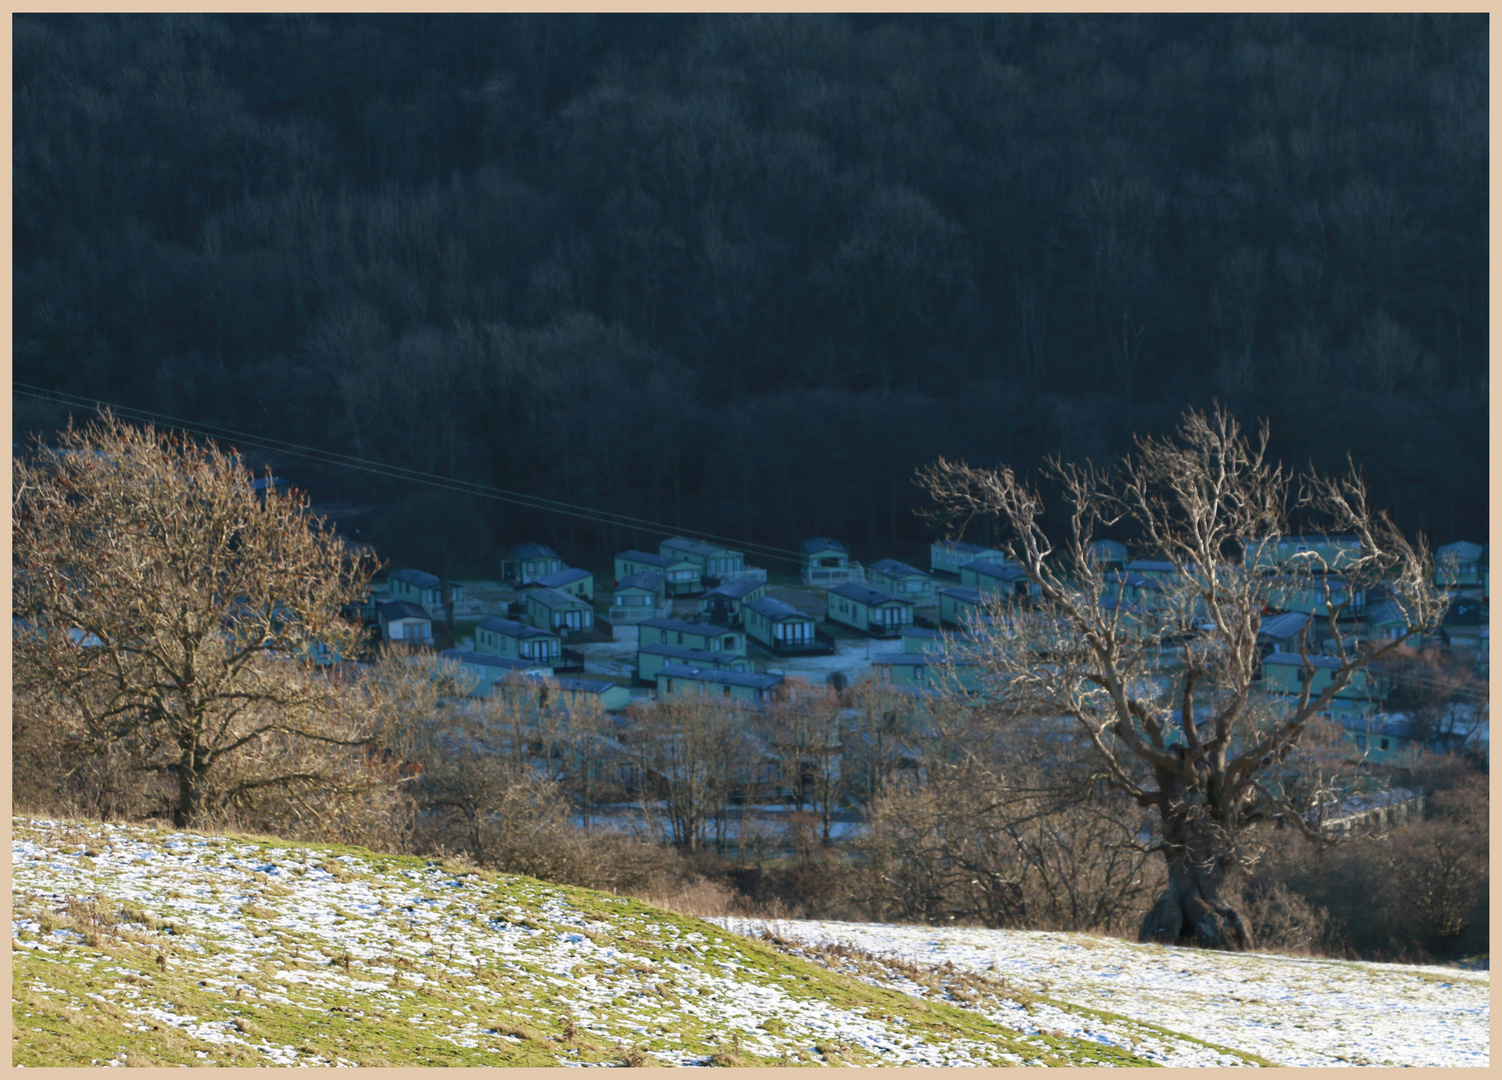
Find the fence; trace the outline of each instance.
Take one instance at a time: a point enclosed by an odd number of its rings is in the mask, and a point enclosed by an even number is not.
[[[847,582],[866,582],[865,568],[859,562],[852,562],[845,567],[805,567],[802,571],[802,579],[804,584],[812,587],[831,588]]]
[[[742,580],[752,580],[765,583],[767,579],[767,571],[763,568],[747,567],[739,571],[733,571],[721,572],[713,575],[707,574],[703,575],[703,582],[711,587],[717,587],[731,581]]]

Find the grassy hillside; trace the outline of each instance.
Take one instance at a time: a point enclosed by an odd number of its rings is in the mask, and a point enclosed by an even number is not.
[[[873,983],[931,999],[958,1000],[1004,1025],[1015,1024],[1024,1007],[1029,1026],[1128,1047],[1155,1062],[1183,1067],[1235,1064],[1238,1058],[1283,1066],[1485,1067],[1490,1064],[1490,972],[1253,952],[1233,953],[1145,944],[1078,933],[906,925],[716,918],[714,924],[773,942],[779,948]],[[1185,1031],[1215,1042],[1200,1044]]]
[[[1023,1010],[1009,1028],[971,1009],[875,986],[703,922],[652,908],[633,900],[427,860],[267,839],[160,832],[134,825],[14,820],[13,1061],[16,1065],[175,1064],[531,1065],[560,1063],[691,1064],[1149,1064],[1123,1047],[1034,1027]]]

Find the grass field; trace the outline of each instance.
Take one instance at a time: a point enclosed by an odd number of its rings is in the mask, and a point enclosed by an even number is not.
[[[1076,934],[793,921],[698,920],[621,897],[438,861],[253,837],[178,833],[138,826],[13,819],[13,1064],[18,1065],[541,1065],[545,1064],[812,1065],[1489,1065],[1489,976],[1486,972],[1164,948]]]
[[[159,832],[131,825],[14,820],[13,1063],[24,1066],[338,1064],[387,1065],[683,1064],[1144,1064],[1129,1048],[997,1022],[954,1003],[922,1000],[862,981],[703,922],[618,897],[438,862],[328,846],[297,846],[270,839]]]

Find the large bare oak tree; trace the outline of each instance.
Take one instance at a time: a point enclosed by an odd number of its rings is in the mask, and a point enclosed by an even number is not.
[[[373,568],[370,558],[350,556],[339,537],[310,514],[305,495],[253,488],[253,477],[234,454],[168,432],[131,426],[106,413],[87,426],[62,431],[58,448],[40,446],[13,461],[13,599],[16,708],[55,718],[80,754],[122,753],[134,770],[166,776],[175,824],[190,825],[205,808],[307,785],[351,782],[369,734],[338,678],[325,674],[313,660],[356,656],[361,629],[341,617],[341,606],[360,599]],[[320,749],[348,749],[336,763]]]
[[[1269,458],[1267,428],[1250,438],[1230,415],[1219,409],[1208,415],[1191,409],[1171,438],[1136,438],[1134,449],[1112,467],[1050,461],[1044,479],[1060,491],[1065,514],[1057,527],[1045,528],[1041,490],[1007,468],[977,468],[940,459],[919,474],[951,525],[977,515],[998,519],[1006,535],[1002,546],[1040,593],[1034,602],[996,602],[977,630],[999,709],[1011,718],[1058,722],[1106,781],[1157,815],[1151,844],[1167,861],[1168,883],[1140,926],[1142,940],[1244,949],[1251,939],[1226,885],[1256,858],[1255,825],[1281,823],[1319,839],[1318,815],[1351,757],[1325,720],[1337,695],[1403,640],[1436,624],[1444,605],[1431,586],[1432,562],[1422,540],[1411,542],[1370,505],[1358,472],[1335,478],[1309,470],[1296,474]],[[1292,694],[1264,693],[1258,637],[1262,616],[1299,595],[1323,604],[1297,641],[1298,675]],[[1349,632],[1352,598],[1381,582],[1408,618],[1406,631],[1395,638],[1359,641]],[[1275,566],[1256,557],[1267,539],[1286,533],[1292,524],[1305,532],[1356,538],[1338,557],[1318,545]],[[1135,540],[1141,553],[1172,565],[1160,578],[1136,577],[1105,561],[1096,542],[1106,533]]]

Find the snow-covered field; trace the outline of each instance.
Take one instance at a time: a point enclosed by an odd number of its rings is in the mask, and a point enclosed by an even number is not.
[[[1161,1025],[1286,1065],[1488,1066],[1489,1062],[1489,973],[1438,967],[1337,961],[1265,954],[1230,954],[1148,945],[1078,934],[803,921],[711,920],[739,933],[813,946],[846,943],[868,953],[931,970],[947,964],[957,969],[984,973],[1048,998]],[[1051,1014],[1034,1013],[1036,1022],[1088,1038],[1117,1026],[1070,1010],[1056,1010]],[[899,975],[888,983],[913,992],[916,986]],[[1179,1057],[1172,1064],[1198,1064]]]
[[[839,976],[718,928],[617,897],[423,860],[103,823],[13,820],[13,1062],[31,1065],[275,1064],[514,1065],[561,1064],[1140,1064],[1128,1046],[1049,1033],[1026,1021],[1002,1026],[970,1010],[937,1007]]]
[[[1331,1064],[1488,1065],[1489,975],[1459,970],[1177,950],[1079,935],[789,921],[693,920],[621,898],[426,860],[267,840],[167,832],[137,826],[13,819],[13,1061],[22,1064],[793,1064],[963,1065],[1010,1064],[1327,1065]]]

